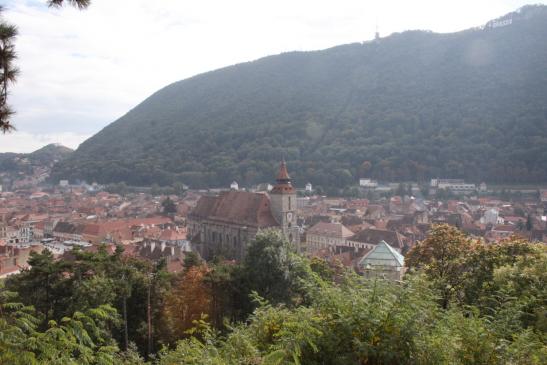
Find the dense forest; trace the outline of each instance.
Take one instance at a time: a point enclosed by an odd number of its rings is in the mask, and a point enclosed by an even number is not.
[[[294,252],[278,231],[263,231],[250,245],[245,260],[239,264],[218,259],[209,263],[202,263],[196,255],[187,254],[183,273],[169,274],[163,263],[155,264],[126,256],[121,246],[111,255],[104,248],[95,253],[75,251],[70,260],[56,261],[48,251],[32,254],[31,268],[7,279],[0,287],[0,364],[119,364],[134,365],[151,364],[240,365],[278,364],[386,364],[476,365],[505,364],[539,365],[547,363],[547,246],[512,239],[496,244],[488,244],[469,238],[452,226],[434,226],[428,237],[406,255],[409,270],[401,283],[380,279],[367,279],[336,263],[304,258]]]
[[[128,185],[170,185],[177,180],[194,188],[226,186],[233,180],[245,185],[272,181],[277,163],[284,156],[298,187],[308,182],[325,187],[345,187],[363,176],[392,181],[422,181],[432,177],[465,178],[472,182],[529,183],[547,181],[547,6],[527,6],[502,18],[512,20],[511,24],[496,28],[487,26],[448,34],[438,34],[426,31],[405,31],[374,41],[340,46],[321,51],[284,53],[206,73],[174,83],[158,91],[119,119],[83,143],[71,157],[55,167],[54,178],[83,179],[105,183],[125,181]]]
[[[27,174],[32,173],[33,167],[50,167],[69,156],[74,151],[67,147],[57,144],[49,144],[31,153],[0,153],[0,173],[18,174],[20,173]]]

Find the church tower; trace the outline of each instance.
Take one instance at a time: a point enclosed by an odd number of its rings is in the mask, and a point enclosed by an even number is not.
[[[271,209],[273,215],[279,224],[283,233],[287,239],[299,249],[300,240],[299,231],[297,224],[297,196],[296,191],[292,185],[290,177],[284,159],[281,163],[278,174],[277,173],[276,183],[270,193]]]

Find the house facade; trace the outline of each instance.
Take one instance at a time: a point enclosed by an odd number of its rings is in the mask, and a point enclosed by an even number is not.
[[[335,251],[337,247],[343,247],[347,246],[347,239],[355,234],[340,223],[336,223],[318,222],[306,232],[306,252],[311,253],[323,249],[328,249],[332,251]]]

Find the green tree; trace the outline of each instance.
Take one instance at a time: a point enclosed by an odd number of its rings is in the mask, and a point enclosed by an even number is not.
[[[56,261],[50,251],[46,249],[40,253],[32,252],[28,261],[30,268],[22,271],[19,275],[10,277],[6,282],[6,289],[18,292],[26,305],[32,305],[40,315],[44,316],[44,323],[46,323],[51,319],[59,319],[66,315],[70,300],[69,279],[65,278],[64,272],[70,269],[70,264],[62,261]]]
[[[489,322],[456,308],[444,313],[436,304],[435,293],[423,277],[417,276],[408,280],[402,285],[385,280],[372,281],[357,277],[353,274],[346,274],[340,285],[313,280],[314,292],[310,305],[291,308],[273,305],[259,297],[255,298],[260,304],[247,321],[234,327],[228,335],[222,337],[203,320],[196,321],[195,336],[178,342],[176,349],[160,353],[159,364],[183,363],[188,364],[308,364],[312,365],[327,364],[339,365],[346,364],[500,364],[506,354],[500,350],[497,335],[487,327]]]
[[[469,274],[469,266],[466,259],[476,247],[477,243],[467,237],[455,227],[444,224],[442,225],[433,226],[426,239],[416,244],[407,254],[405,260],[405,265],[410,269],[421,269],[434,284],[439,291],[443,308],[447,308],[451,300],[455,298],[460,299],[461,294],[466,278]]]
[[[274,303],[278,303],[282,302],[289,303],[297,293],[296,288],[298,280],[297,273],[299,262],[290,244],[278,230],[266,230],[258,233],[253,241],[249,244],[243,264],[243,268],[244,282],[248,284],[249,291],[255,291],[262,297]]]
[[[168,215],[172,215],[176,213],[177,212],[177,208],[176,205],[173,200],[171,200],[168,196],[166,199],[162,201],[161,206],[162,204],[162,210],[163,214]]]
[[[61,321],[50,320],[45,331],[40,331],[38,327],[39,320],[31,306],[26,306],[15,301],[16,297],[15,293],[2,290],[0,294],[0,363],[17,365],[40,364],[114,364],[115,355],[118,349],[116,344],[111,335],[110,329],[119,323],[117,314],[114,308],[106,305],[80,312],[76,312],[68,317],[63,317]]]
[[[196,252],[191,251],[186,253],[185,254],[184,259],[183,264],[184,262],[184,269],[187,270],[195,266],[199,266],[203,263],[199,256]]]
[[[0,129],[4,133],[5,133],[14,129],[13,125],[10,123],[10,119],[13,113],[7,102],[9,85],[15,82],[19,71],[14,64],[16,57],[14,46],[14,40],[18,33],[17,28],[13,25],[9,24],[2,18],[0,18]],[[2,16],[3,8],[0,6],[0,17]]]
[[[49,6],[56,7],[60,7],[66,4],[76,7],[80,9],[84,9],[88,7],[91,3],[91,0],[48,0],[48,2]]]
[[[182,196],[184,195],[186,191],[185,186],[183,183],[176,181],[173,185],[174,194],[179,195],[177,196]]]

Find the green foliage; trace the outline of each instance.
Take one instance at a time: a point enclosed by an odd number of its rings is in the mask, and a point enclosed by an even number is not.
[[[162,210],[163,214],[168,215],[172,215],[176,213],[177,212],[177,208],[175,203],[168,197],[166,199],[162,201],[161,206],[162,204]]]
[[[547,359],[547,247],[514,238],[495,245],[471,240],[453,227],[435,226],[427,239],[416,246],[406,257],[411,270],[402,282],[364,278],[342,267],[318,259],[308,260],[293,253],[278,231],[262,231],[249,247],[243,264],[219,261],[211,265],[192,266],[175,278],[167,274],[161,265],[155,268],[145,262],[124,259],[121,247],[111,256],[102,248],[96,253],[74,252],[75,260],[69,264],[55,261],[48,252],[32,256],[33,268],[6,280],[7,288],[0,288],[0,363],[19,364],[118,364],[141,365],[145,363],[137,350],[146,346],[146,305],[148,289],[151,293],[153,348],[162,349],[148,359],[150,364],[262,364],[369,364],[373,365],[398,364],[453,365],[544,364]],[[123,334],[124,323],[128,325],[128,340]],[[177,320],[182,321],[177,331],[173,331]],[[117,345],[129,341],[127,348]],[[128,310],[123,312],[124,299]]]
[[[14,41],[18,33],[17,27],[7,22],[1,16],[0,18],[0,132],[4,133],[12,131],[14,128],[10,121],[13,112],[7,102],[8,92],[8,88],[16,81],[19,71],[14,64],[17,57],[15,52]],[[4,9],[3,5],[0,9],[0,16]]]
[[[63,317],[60,322],[49,321],[47,330],[40,331],[38,327],[39,320],[33,308],[14,301],[17,297],[15,292],[0,291],[0,364],[42,364],[115,364],[114,359],[118,347],[111,336],[111,328],[120,323],[115,309],[107,305],[103,305],[83,312],[76,312],[70,317]]]
[[[273,306],[263,299],[258,298],[260,304],[245,324],[236,325],[227,336],[222,337],[203,321],[196,322],[196,336],[180,341],[174,351],[164,350],[160,355],[159,364],[183,363],[188,364],[407,364],[516,364],[527,363],[538,364],[545,359],[545,344],[537,334],[526,330],[516,334],[513,341],[507,342],[499,337],[486,318],[481,318],[476,311],[465,311],[455,308],[445,311],[436,304],[435,292],[421,276],[410,278],[404,285],[382,280],[368,281],[350,274],[341,286],[323,283],[315,293],[309,306],[299,306],[291,309],[284,306]]]
[[[43,330],[47,329],[52,321],[63,324],[64,318],[69,318],[79,312],[84,313],[105,305],[114,308],[121,314],[122,320],[109,329],[111,334],[120,344],[125,344],[125,327],[127,323],[128,342],[133,341],[143,350],[146,346],[146,307],[150,273],[154,273],[154,279],[152,283],[152,309],[153,320],[157,329],[161,331],[162,325],[160,316],[163,299],[171,279],[161,266],[153,267],[149,262],[124,258],[123,250],[120,246],[113,255],[108,253],[103,246],[95,253],[73,250],[74,260],[54,260],[52,254],[46,249],[40,254],[32,253],[29,263],[32,267],[6,279],[6,289],[17,293],[22,303],[27,306],[33,306],[38,319],[38,327]]]
[[[187,270],[191,268],[191,267],[198,266],[202,264],[202,261],[197,253],[196,253],[192,251],[190,252],[185,253],[184,260],[184,269]]]
[[[61,7],[66,4],[73,6],[79,9],[83,9],[87,8],[91,4],[91,0],[48,0],[47,2],[50,7]]]
[[[410,269],[421,269],[428,277],[441,295],[442,307],[447,308],[451,300],[460,296],[464,284],[467,277],[472,274],[469,262],[467,259],[472,252],[476,249],[477,243],[467,237],[455,227],[445,224],[441,225],[433,226],[427,237],[424,241],[417,243],[407,254],[405,260],[405,265]]]
[[[60,161],[69,156],[73,151],[72,149],[56,144],[51,144],[31,153],[0,153],[0,173],[8,174],[14,176],[21,174],[32,174],[33,168],[37,167],[52,166],[55,162]]]
[[[257,234],[256,238],[252,241],[248,247],[243,264],[243,280],[247,285],[249,292],[254,291],[267,300],[276,303],[283,303],[298,302],[300,294],[302,294],[299,290],[300,281],[307,273],[300,257],[295,254],[290,244],[278,230],[265,230]]]
[[[477,182],[485,181],[502,183],[543,182],[547,180],[547,125],[545,109],[546,84],[542,78],[547,60],[547,9],[541,7],[528,7],[512,15],[512,26],[493,29],[474,29],[451,34],[411,31],[392,35],[377,42],[356,43],[313,52],[291,52],[225,68],[173,83],[158,91],[119,119],[82,144],[74,154],[55,167],[54,178],[77,178],[104,183],[124,181],[130,185],[140,186],[156,184],[167,186],[179,181],[193,187],[227,187],[234,179],[243,185],[272,181],[280,158],[284,155],[297,186],[311,182],[327,191],[356,183],[363,174],[376,179],[406,181],[426,181],[428,177],[455,177]]]

